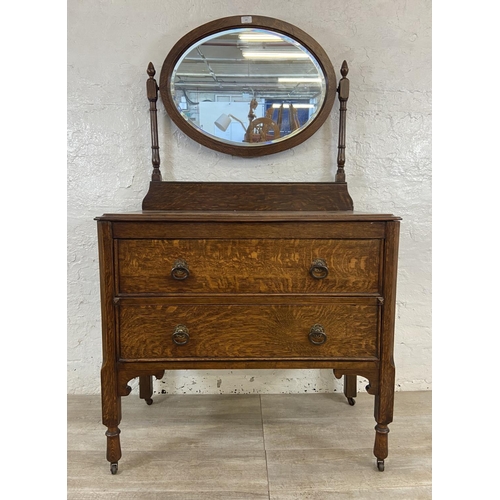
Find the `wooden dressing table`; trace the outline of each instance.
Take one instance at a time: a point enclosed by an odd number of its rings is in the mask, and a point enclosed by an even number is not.
[[[399,218],[393,215],[355,213],[344,176],[345,114],[349,89],[345,62],[338,88],[332,66],[320,46],[299,29],[283,22],[258,16],[237,16],[211,22],[189,33],[173,48],[164,63],[158,88],[151,63],[147,85],[152,127],[153,175],[140,213],[106,214],[97,218],[99,249],[103,336],[102,393],[103,424],[107,427],[107,459],[116,474],[121,453],[120,443],[121,397],[130,394],[129,380],[139,377],[140,397],[151,405],[153,392],[152,377],[161,378],[165,371],[179,369],[332,368],[336,377],[344,377],[344,392],[349,403],[354,406],[357,375],[369,379],[368,392],[374,396],[376,427],[374,453],[380,471],[388,454],[388,425],[392,421],[395,378],[393,353]],[[240,28],[251,33],[264,31],[297,41],[313,55],[324,76],[323,100],[315,117],[300,130],[274,141],[258,144],[246,145],[220,140],[191,125],[181,113],[172,91],[177,62],[197,44],[203,54],[210,49],[202,44],[205,37],[221,36]],[[227,153],[250,157],[271,154],[295,146],[309,137],[326,120],[337,91],[341,102],[338,168],[334,183],[237,183],[165,182],[161,180],[156,111],[158,89],[171,117],[183,131],[206,146]]]

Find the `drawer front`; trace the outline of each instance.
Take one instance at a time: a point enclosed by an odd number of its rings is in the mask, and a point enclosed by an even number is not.
[[[348,358],[373,359],[377,357],[377,335],[379,320],[379,307],[375,305],[354,304],[284,305],[279,304],[261,305],[157,305],[132,303],[119,305],[119,320],[120,358],[124,360],[148,360],[184,358]]]
[[[379,289],[380,257],[382,240],[377,239],[355,240],[289,239],[193,240],[187,239],[167,240],[117,240],[118,290],[123,294],[160,293],[377,293]],[[181,260],[181,270],[175,278],[171,272],[176,261]],[[316,265],[315,278],[311,274],[311,267],[318,259],[322,260]],[[182,270],[187,265],[188,273]]]

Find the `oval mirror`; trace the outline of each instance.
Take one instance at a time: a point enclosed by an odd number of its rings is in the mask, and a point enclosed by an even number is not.
[[[301,30],[285,22],[263,16],[235,16],[210,22],[185,35],[174,47],[165,60],[161,71],[159,90],[168,114],[180,129],[194,140],[212,149],[233,155],[249,157],[265,155],[289,149],[305,141],[323,124],[332,108],[336,91],[336,79],[332,65],[321,46]]]

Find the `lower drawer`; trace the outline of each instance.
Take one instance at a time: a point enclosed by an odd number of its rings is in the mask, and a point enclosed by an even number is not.
[[[343,358],[372,359],[377,357],[377,336],[379,320],[379,309],[378,305],[354,304],[274,304],[204,305],[200,304],[188,305],[122,303],[119,307],[118,319],[119,325],[119,355],[122,360],[151,360],[179,358],[242,358],[256,359],[269,358]]]

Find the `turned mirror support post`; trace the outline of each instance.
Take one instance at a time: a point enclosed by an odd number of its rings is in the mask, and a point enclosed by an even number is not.
[[[349,81],[346,77],[348,73],[349,69],[346,61],[344,60],[341,69],[342,77],[339,82],[338,90],[340,105],[340,117],[339,132],[338,153],[338,157],[337,161],[338,165],[338,169],[335,178],[335,182],[345,182],[345,173],[344,169],[345,161],[346,133],[346,118],[347,102],[349,95]]]
[[[147,96],[150,103],[151,134],[152,146],[152,162],[153,166],[152,181],[162,181],[162,178],[160,170],[160,161],[158,139],[157,111],[156,104],[158,97],[158,92],[159,88],[155,79],[154,76],[156,72],[152,63],[150,61],[147,71],[149,77],[147,81]]]

